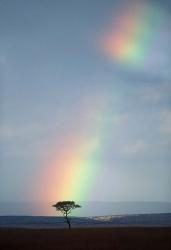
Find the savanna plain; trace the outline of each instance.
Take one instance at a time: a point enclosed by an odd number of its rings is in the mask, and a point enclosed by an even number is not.
[[[52,250],[56,250],[60,249],[67,250],[71,249],[80,250],[97,250],[95,249],[106,250],[110,249],[117,250],[143,250],[147,249],[164,250],[171,250],[171,227],[117,227],[115,228],[74,228],[70,230],[66,229],[6,229],[0,229],[0,250],[43,250],[47,249]]]

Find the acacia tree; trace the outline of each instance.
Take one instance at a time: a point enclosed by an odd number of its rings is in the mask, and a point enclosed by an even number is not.
[[[56,211],[58,211],[62,213],[66,220],[66,221],[68,224],[69,229],[71,228],[71,224],[70,220],[68,216],[71,212],[72,210],[76,208],[80,208],[81,206],[77,204],[73,201],[60,201],[53,205],[52,206],[56,208]]]

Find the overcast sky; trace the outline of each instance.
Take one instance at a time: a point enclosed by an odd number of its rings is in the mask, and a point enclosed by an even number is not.
[[[139,47],[137,58],[132,57],[133,51],[119,59],[120,54],[105,49],[105,37],[112,33],[112,39],[116,39],[113,28],[120,36],[122,25],[117,24],[123,20],[123,25],[128,22],[127,9],[133,9],[134,1],[96,0],[0,0],[0,95],[1,99],[0,118],[0,201],[25,201],[67,199],[77,199],[97,201],[171,201],[170,183],[171,177],[171,69],[170,54],[171,50],[170,23],[171,6],[170,1],[142,1],[135,19],[140,41],[134,41]],[[80,159],[76,164],[71,157]],[[73,180],[79,184],[73,187]],[[144,41],[144,34],[149,38]],[[141,22],[137,23],[140,14]],[[148,14],[148,18],[141,18]],[[129,46],[127,41],[122,42]],[[68,177],[69,171],[73,173]],[[77,172],[83,173],[77,176]]]

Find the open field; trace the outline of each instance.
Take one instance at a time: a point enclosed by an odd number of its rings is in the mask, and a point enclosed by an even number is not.
[[[85,228],[68,230],[66,229],[6,229],[0,229],[0,250],[35,250],[46,250],[44,249],[55,250],[60,249],[67,250],[71,249],[80,250],[84,249],[87,250],[97,250],[95,249],[106,250],[110,249],[117,250],[143,250],[147,249],[164,250],[171,250],[171,228],[146,228],[142,227],[136,228],[128,228],[124,227],[120,228]]]

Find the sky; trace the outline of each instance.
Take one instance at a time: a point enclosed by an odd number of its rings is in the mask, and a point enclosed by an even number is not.
[[[0,0],[0,137],[0,202],[45,201],[55,202],[61,200],[90,201],[158,201],[171,202],[170,182],[171,178],[171,72],[171,35],[171,4],[169,0],[143,1],[85,0]]]

